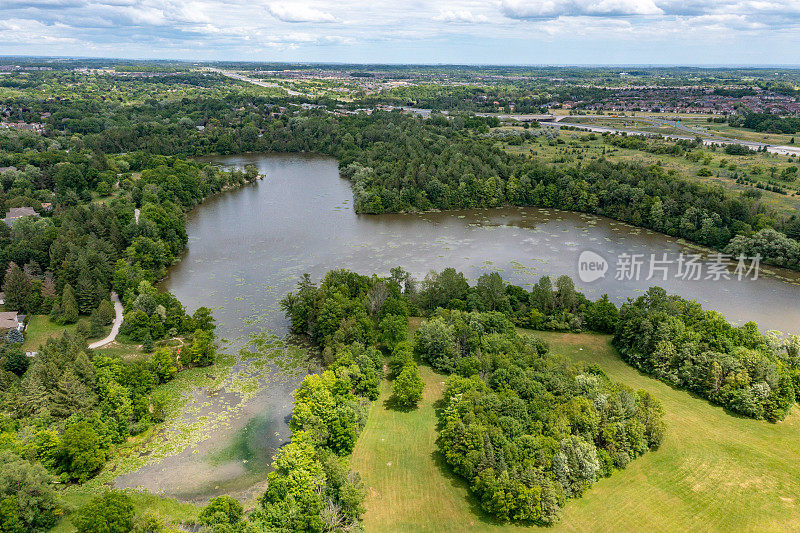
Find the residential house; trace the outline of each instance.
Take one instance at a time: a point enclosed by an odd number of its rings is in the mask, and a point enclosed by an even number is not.
[[[3,220],[8,226],[11,226],[19,219],[26,216],[40,216],[32,207],[21,207],[17,208],[10,208],[6,216]]]
[[[15,329],[21,332],[25,330],[24,323],[25,315],[20,315],[15,311],[10,311],[8,312],[0,312],[0,334],[7,334],[9,330]]]

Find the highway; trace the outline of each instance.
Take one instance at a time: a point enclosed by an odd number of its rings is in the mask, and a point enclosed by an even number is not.
[[[541,121],[540,125],[546,127],[560,128],[566,126],[601,133],[609,133],[648,136],[659,136],[669,139],[676,139],[693,140],[700,137],[704,145],[711,145],[740,144],[754,150],[766,148],[768,152],[783,155],[790,155],[794,154],[800,156],[800,147],[777,145],[735,139],[717,135],[685,125],[680,122],[653,117],[612,117],[605,115],[566,115],[555,117],[553,121]],[[641,130],[615,128],[608,126],[598,126],[567,121],[578,116],[582,118],[594,118],[608,120],[636,120],[650,123],[655,126],[669,126],[692,135],[684,135],[649,132]]]
[[[286,91],[289,96],[309,96],[302,93],[291,90],[275,83],[267,82],[241,75],[231,71],[215,68],[207,67],[206,70],[220,74],[230,78],[260,86],[270,88],[277,88]]]

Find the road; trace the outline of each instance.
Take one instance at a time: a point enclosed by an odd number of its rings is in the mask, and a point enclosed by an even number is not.
[[[275,83],[266,82],[225,70],[216,68],[208,67],[207,71],[215,72],[230,78],[249,83],[262,87],[283,89],[285,91],[291,96],[308,96],[303,93],[291,90]]]
[[[667,139],[686,140],[693,140],[700,137],[704,145],[711,145],[740,144],[754,150],[766,148],[768,152],[783,155],[790,155],[794,154],[800,156],[800,147],[781,145],[773,145],[750,141],[741,140],[710,134],[708,132],[687,126],[679,122],[653,117],[611,117],[607,115],[583,115],[571,116],[567,115],[558,117],[552,122],[540,122],[541,126],[558,128],[565,126],[601,133],[610,133],[647,136],[660,136]],[[568,122],[569,119],[574,117],[589,118],[595,118],[609,120],[636,120],[649,123],[655,126],[669,126],[692,135],[684,135],[649,132],[640,130],[622,129],[606,126],[597,126],[586,124]]]
[[[106,345],[114,341],[118,333],[123,320],[123,307],[116,292],[111,292],[111,299],[114,305],[115,313],[115,317],[111,331],[107,337],[88,345],[90,349],[96,349]]]

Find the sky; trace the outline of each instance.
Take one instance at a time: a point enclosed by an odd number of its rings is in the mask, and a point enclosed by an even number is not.
[[[763,1],[759,0],[464,0],[453,1],[417,0],[279,0],[0,0],[0,55],[67,56],[160,59],[371,63],[542,64],[617,64],[704,65],[715,64],[800,65],[800,0]]]

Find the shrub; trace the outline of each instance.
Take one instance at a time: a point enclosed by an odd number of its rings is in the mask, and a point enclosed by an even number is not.
[[[72,516],[71,520],[78,533],[130,533],[134,526],[134,508],[130,497],[123,493],[116,491],[107,491],[103,495],[93,498],[89,503],[82,507]]]
[[[243,515],[243,507],[239,501],[229,496],[220,496],[211,499],[208,505],[203,508],[199,515],[199,523],[205,525],[214,525],[221,524],[232,525],[240,522]]]

